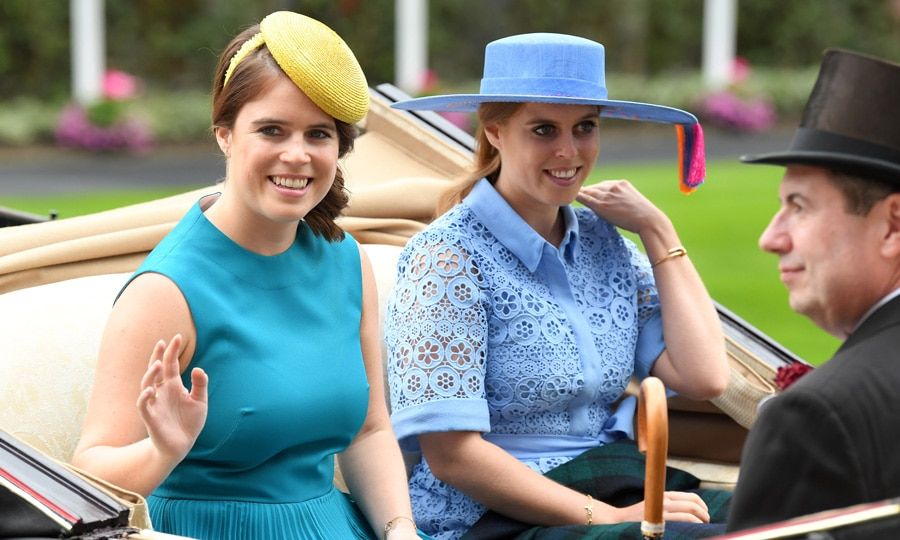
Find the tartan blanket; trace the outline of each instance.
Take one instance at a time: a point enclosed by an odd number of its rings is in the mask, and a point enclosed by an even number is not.
[[[632,440],[623,440],[601,446],[586,452],[566,463],[547,472],[544,476],[580,492],[589,494],[595,499],[619,507],[635,504],[643,499],[645,459]],[[577,539],[610,540],[642,539],[639,522],[626,522],[612,525],[543,527],[534,527],[489,510],[464,536],[462,540],[496,540],[505,539],[528,540],[572,540]],[[669,540],[683,540],[708,537],[724,533],[731,492],[699,488],[700,479],[683,470],[666,467],[666,491],[694,491],[708,504],[711,520],[711,524],[695,524],[680,522],[666,522],[665,538]]]

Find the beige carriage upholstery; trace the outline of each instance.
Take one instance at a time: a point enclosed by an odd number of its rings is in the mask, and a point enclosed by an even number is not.
[[[130,273],[201,195],[225,189],[218,184],[172,197],[80,217],[0,229],[0,427],[61,461],[69,460],[77,439],[91,386],[100,336],[114,297]],[[352,201],[340,222],[364,247],[375,269],[382,317],[393,282],[397,255],[408,238],[431,221],[438,194],[446,188],[448,180],[461,174],[471,155],[439,135],[426,130],[406,114],[390,109],[383,100],[375,97],[354,151],[343,164]],[[670,454],[677,465],[693,471],[710,485],[729,486],[736,482],[739,454],[746,429],[733,419],[741,416],[708,403],[676,403],[670,405],[671,433]]]

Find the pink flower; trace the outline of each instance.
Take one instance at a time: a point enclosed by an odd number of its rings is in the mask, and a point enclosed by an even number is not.
[[[149,128],[144,124],[136,119],[126,118],[120,119],[108,126],[98,126],[91,123],[86,112],[81,106],[71,105],[62,110],[55,132],[56,143],[63,147],[100,152],[109,152],[123,150],[139,153],[143,153],[149,150],[153,144],[153,137]]]
[[[138,86],[138,78],[119,70],[107,70],[102,81],[103,95],[107,98],[113,100],[125,100],[133,98],[137,94]]]
[[[436,71],[432,69],[426,69],[422,76],[422,85],[420,91],[426,93],[434,91],[437,86],[439,82],[438,76]]]
[[[738,85],[745,81],[749,78],[751,70],[750,65],[746,58],[741,57],[737,57],[733,60],[731,79],[732,84]]]
[[[777,387],[782,391],[786,389],[798,379],[813,369],[811,365],[799,362],[794,362],[789,365],[779,367],[774,381]]]
[[[774,107],[767,99],[759,98],[743,99],[734,92],[727,90],[723,90],[706,95],[699,104],[700,114],[713,123],[733,130],[747,132],[762,132],[772,127],[777,119]]]
[[[437,113],[446,119],[455,126],[467,132],[471,132],[472,126],[472,115],[471,113],[455,111],[442,111]]]

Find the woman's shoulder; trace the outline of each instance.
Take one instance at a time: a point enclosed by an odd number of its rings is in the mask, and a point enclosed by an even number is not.
[[[318,241],[323,243],[327,249],[329,249],[335,252],[340,252],[352,256],[353,254],[357,254],[362,250],[361,243],[349,232],[343,229],[343,235],[339,238],[334,240],[330,240],[322,236],[316,235]]]
[[[172,264],[171,261],[186,257],[190,259],[198,254],[194,247],[195,237],[209,233],[208,228],[203,226],[206,222],[201,207],[201,201],[196,201],[177,223],[174,228],[165,235],[150,252],[143,262],[140,269],[147,269],[166,264]]]
[[[462,204],[458,204],[434,220],[422,230],[412,236],[406,245],[404,252],[411,252],[424,249],[431,251],[436,247],[456,245],[466,247],[468,246],[473,224],[477,224],[477,219],[472,211]]]
[[[619,237],[621,236],[616,227],[590,209],[582,207],[573,208],[579,227],[579,233],[583,235],[609,237]]]
[[[617,253],[622,257],[633,259],[640,256],[641,251],[633,240],[625,236],[611,223],[588,208],[576,208],[575,212],[579,227],[579,240],[582,247],[590,252],[605,252],[604,258],[608,258],[611,254]]]
[[[575,213],[578,222],[579,242],[583,249],[590,251],[627,250],[631,242],[611,223],[588,208],[576,208]]]

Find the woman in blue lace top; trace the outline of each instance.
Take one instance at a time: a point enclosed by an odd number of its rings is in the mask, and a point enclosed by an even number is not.
[[[696,145],[699,127],[691,114],[667,107],[606,99],[602,45],[585,39],[556,34],[529,34],[497,40],[487,46],[481,90],[478,94],[427,97],[398,103],[398,109],[477,110],[479,120],[474,171],[448,198],[448,210],[409,242],[401,257],[386,324],[393,425],[404,449],[423,451],[409,482],[417,525],[436,538],[459,538],[488,508],[531,525],[566,525],[641,521],[643,503],[617,509],[548,479],[541,474],[592,448],[632,436],[633,398],[616,407],[631,377],[659,376],[669,388],[689,398],[706,399],[723,392],[728,378],[723,339],[716,311],[669,218],[624,179],[583,187],[599,154],[601,115],[684,125]],[[704,522],[709,520],[705,503],[694,493],[666,492],[665,520]],[[647,255],[618,233],[617,227],[637,233]],[[577,199],[585,208],[571,206]]]

